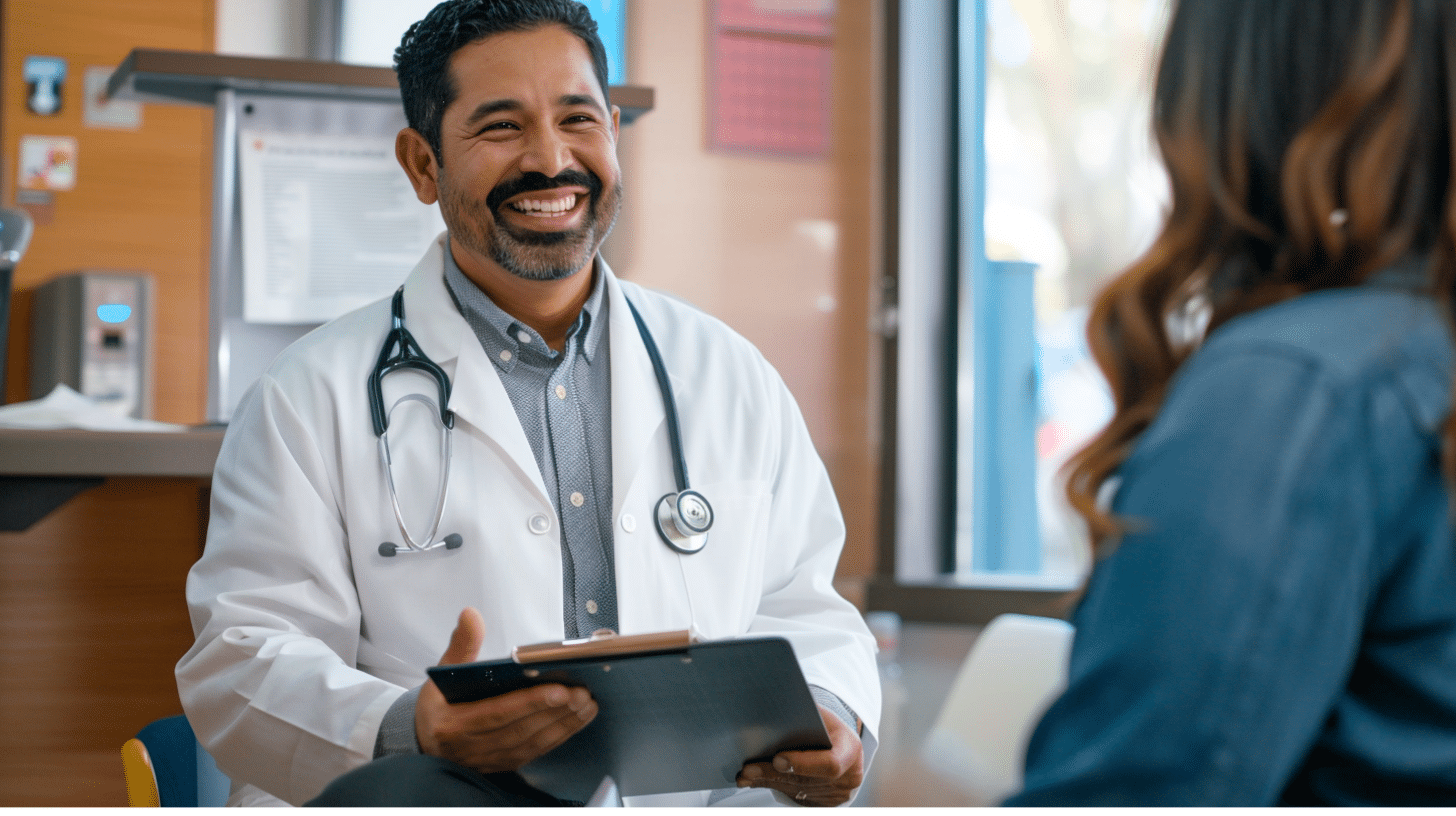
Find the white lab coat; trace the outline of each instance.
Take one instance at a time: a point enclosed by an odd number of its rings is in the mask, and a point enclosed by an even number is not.
[[[264,801],[263,791],[295,805],[317,794],[330,780],[370,760],[382,717],[402,692],[425,681],[424,669],[437,663],[463,606],[480,608],[488,627],[479,659],[506,658],[514,645],[564,638],[561,549],[556,511],[500,377],[444,287],[441,236],[405,282],[405,323],[427,355],[450,375],[455,423],[450,486],[441,533],[459,532],[464,547],[385,559],[377,551],[382,540],[399,542],[364,389],[391,320],[387,298],[325,325],[287,349],[239,404],[216,463],[206,552],[189,574],[187,594],[197,641],[176,667],[183,706],[200,740],[235,783],[233,803]],[[682,303],[616,279],[602,262],[609,304],[615,557],[620,631],[625,634],[697,627],[707,637],[777,634],[792,642],[808,682],[835,692],[865,721],[866,759],[873,753],[881,703],[871,637],[857,612],[830,585],[845,534],[840,511],[796,405],[778,375],[751,345],[720,322]],[[654,373],[623,296],[639,307],[665,359],[677,400],[691,485],[709,498],[717,516],[707,548],[682,558],[660,541],[651,520],[656,501],[675,487],[664,410]],[[413,532],[426,526],[436,483],[438,439],[419,413],[391,423],[396,478]],[[385,405],[407,390],[434,395],[434,386],[407,372],[390,376]],[[642,798],[644,804],[702,804],[707,793]],[[740,794],[723,804],[747,804]]]

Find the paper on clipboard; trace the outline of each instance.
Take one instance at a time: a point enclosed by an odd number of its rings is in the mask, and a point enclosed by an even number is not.
[[[318,135],[242,130],[239,136],[239,172],[242,230],[243,318],[252,323],[321,323],[387,295],[400,285],[431,242],[445,227],[437,206],[421,205],[395,157],[393,138]]]
[[[587,801],[608,775],[618,784],[621,796],[731,788],[744,762],[765,760],[784,750],[823,750],[831,746],[824,725],[789,641],[779,637],[756,637],[666,646],[660,643],[634,653],[581,656],[525,663],[509,659],[429,668],[431,679],[450,703],[468,702],[547,682],[587,688],[599,704],[598,716],[571,739],[519,770],[528,783],[563,799]]]
[[[516,663],[535,663],[565,659],[598,657],[685,648],[699,641],[690,630],[680,630],[623,636],[609,630],[603,630],[585,638],[518,646],[513,649],[512,658]]]

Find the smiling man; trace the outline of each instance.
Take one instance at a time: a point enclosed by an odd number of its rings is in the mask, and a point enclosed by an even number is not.
[[[176,669],[184,706],[200,739],[234,782],[233,803],[293,802],[331,805],[568,804],[528,785],[516,771],[570,738],[597,715],[597,704],[584,690],[545,685],[467,704],[449,705],[423,672],[430,665],[507,657],[513,646],[613,630],[625,634],[692,629],[709,638],[778,634],[791,642],[832,740],[829,751],[791,751],[745,767],[720,790],[642,797],[641,804],[841,804],[853,797],[873,753],[880,702],[872,639],[859,616],[831,587],[845,529],[829,483],[792,397],[759,352],[721,323],[686,305],[616,278],[597,252],[621,209],[622,185],[616,151],[620,112],[608,100],[604,51],[586,9],[571,0],[450,0],[410,28],[395,56],[408,125],[397,138],[397,156],[422,202],[439,204],[448,228],[395,296],[329,323],[285,352],[238,406],[216,466],[208,544],[187,583],[197,641]],[[664,496],[681,496],[684,520],[658,522]],[[698,498],[712,507],[706,547],[691,505]],[[373,377],[394,355],[411,363],[385,377]],[[426,357],[440,370],[420,376]]]

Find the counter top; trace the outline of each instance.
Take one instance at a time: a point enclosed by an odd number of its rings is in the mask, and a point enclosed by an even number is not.
[[[50,430],[0,429],[0,476],[137,476],[210,478],[225,431],[217,426],[177,432],[105,432],[78,430]]]

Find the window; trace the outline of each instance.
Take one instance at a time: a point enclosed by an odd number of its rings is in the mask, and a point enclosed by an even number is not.
[[[975,502],[958,502],[956,569],[970,581],[1075,587],[1088,567],[1088,547],[1081,524],[1062,498],[1061,465],[1111,417],[1112,399],[1084,344],[1087,307],[1102,281],[1127,265],[1149,244],[1160,224],[1166,193],[1162,170],[1150,145],[1150,92],[1167,0],[989,0],[985,54],[984,147],[986,159],[984,225],[990,307],[974,314],[1018,323],[979,335],[991,342],[990,355],[961,354],[959,379],[988,380],[971,369],[975,363],[1005,366],[1010,377],[1030,362],[1035,399],[1017,399],[1032,390],[992,379],[994,385],[1018,394],[990,395],[1015,413],[998,419],[993,438],[977,425],[992,413],[961,402],[958,408],[962,428],[969,422],[982,436],[962,441],[958,471],[997,475],[1020,495],[1033,492],[1035,504],[998,490],[981,490],[977,496],[1002,499],[993,512],[1001,524],[977,530]],[[1024,456],[1028,446],[1034,453],[1034,469],[1001,459]],[[994,263],[1007,260],[1030,262],[1034,267]]]
[[[961,0],[956,4],[901,0],[898,67],[899,114],[897,259],[896,510],[895,577],[898,583],[1055,590],[1076,587],[1090,563],[1084,531],[1062,496],[1061,465],[1111,416],[1111,397],[1084,344],[1087,305],[1103,280],[1125,267],[1148,245],[1161,221],[1167,186],[1150,143],[1149,94],[1168,0]]]

